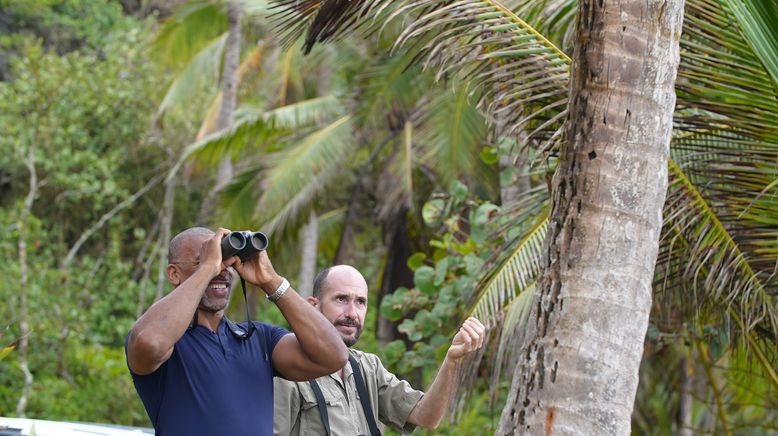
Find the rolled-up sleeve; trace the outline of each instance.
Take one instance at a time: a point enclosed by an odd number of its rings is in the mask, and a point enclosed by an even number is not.
[[[378,390],[378,409],[379,419],[386,424],[401,432],[410,432],[414,430],[415,426],[407,422],[409,415],[420,399],[424,396],[423,392],[413,389],[407,381],[401,380],[384,368],[379,358],[370,359],[370,364],[374,366]]]

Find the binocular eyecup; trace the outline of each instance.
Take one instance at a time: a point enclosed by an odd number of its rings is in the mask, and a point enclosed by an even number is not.
[[[267,248],[268,244],[268,238],[262,232],[240,231],[233,231],[224,237],[221,243],[222,259],[226,259],[232,256],[237,255],[242,261],[246,261]]]

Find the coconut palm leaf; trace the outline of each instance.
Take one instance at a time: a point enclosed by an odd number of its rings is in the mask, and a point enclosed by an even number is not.
[[[345,116],[308,135],[294,146],[267,158],[269,164],[261,179],[247,185],[260,194],[257,201],[250,203],[256,205],[252,215],[257,222],[263,223],[263,229],[270,234],[279,235],[295,224],[306,220],[311,207],[317,198],[332,189],[332,183],[349,176],[349,171],[345,171],[353,162],[357,150],[356,143],[351,137],[352,124],[350,116]]]
[[[443,92],[435,97],[426,108],[420,122],[420,162],[435,169],[439,179],[440,186],[448,186],[455,180],[461,180],[472,174],[479,178],[482,185],[488,186],[488,180],[494,177],[494,171],[484,165],[479,156],[483,144],[487,143],[487,125],[482,116],[471,103],[466,87],[460,86]]]
[[[489,269],[490,275],[482,281],[478,288],[474,302],[468,314],[482,320],[491,328],[493,323],[502,318],[502,313],[518,295],[536,281],[540,268],[540,261],[543,243],[547,230],[548,218],[544,217],[531,227],[528,232],[512,243],[513,247],[509,254],[500,258],[497,265]]]
[[[256,152],[260,146],[272,146],[274,143],[268,143],[269,139],[302,132],[307,132],[320,123],[335,116],[342,116],[337,99],[332,96],[324,96],[284,106],[268,111],[263,111],[250,105],[241,107],[235,114],[236,121],[230,129],[215,132],[186,147],[172,171],[177,171],[184,162],[190,159],[194,159],[205,164],[214,165],[226,154],[238,156],[251,150]]]
[[[185,103],[191,103],[192,96],[208,90],[216,90],[220,74],[221,60],[227,35],[226,32],[213,40],[191,59],[188,63],[175,77],[160,105],[155,116],[159,120],[165,113],[173,107],[179,106]]]
[[[357,83],[358,88],[354,98],[356,104],[354,110],[357,124],[361,126],[380,128],[388,128],[397,130],[402,127],[402,120],[408,117],[410,112],[417,108],[421,99],[429,92],[430,88],[434,86],[432,78],[411,63],[413,56],[410,51],[401,51],[392,56],[382,57],[372,64],[366,67],[359,77]]]
[[[214,40],[227,31],[228,27],[225,7],[210,0],[190,0],[175,8],[172,16],[166,19],[157,33],[151,47],[151,53],[161,61],[174,68],[178,69],[187,64],[206,47],[212,44]]]
[[[776,31],[761,29],[740,13],[733,13],[728,1],[692,0],[687,3],[681,62],[677,84],[678,100],[669,170],[671,181],[665,208],[666,226],[658,267],[664,283],[658,289],[661,295],[670,285],[683,286],[691,281],[702,294],[694,301],[701,310],[716,304],[735,312],[719,314],[738,318],[737,325],[752,339],[751,330],[758,327],[775,335],[778,331],[778,313],[776,309],[778,250],[778,227],[775,182],[778,178],[778,130],[778,101],[775,81],[756,49],[761,43],[752,36]]]
[[[279,0],[271,2],[275,11],[271,16],[271,20],[275,21],[284,35],[282,41],[285,45],[292,41],[299,40],[302,35],[307,32],[304,47],[305,53],[309,53],[316,42],[320,42],[342,33],[342,29],[357,25],[356,18],[361,14],[364,1],[360,0]]]
[[[416,41],[423,41],[418,58],[426,68],[437,67],[438,79],[450,73],[457,73],[479,88],[485,116],[498,116],[504,121],[505,135],[528,131],[530,140],[540,140],[540,148],[547,151],[556,148],[562,136],[561,128],[566,108],[569,58],[528,24],[496,1],[421,1],[401,0],[395,1],[368,0],[360,2],[303,2],[279,1],[275,4],[283,10],[286,18],[295,17],[295,22],[283,29],[290,34],[300,35],[305,27],[310,25],[307,40],[314,42],[326,40],[364,25],[374,30],[397,18],[414,16],[397,39],[396,47]]]
[[[778,141],[778,133],[775,128],[778,123],[778,100],[776,96],[776,82],[753,46],[764,47],[757,42],[753,42],[748,38],[750,34],[761,33],[755,29],[745,33],[742,29],[752,27],[753,23],[738,21],[738,17],[729,11],[724,0],[693,0],[688,2],[682,44],[682,56],[676,88],[678,93],[678,112],[684,117],[677,117],[679,130],[696,129],[709,121],[739,129],[744,135],[765,140],[773,144]]]
[[[778,47],[778,9],[778,5],[774,2],[755,0],[726,0],[726,4],[733,13],[746,37],[747,42],[772,78],[774,84],[778,84]],[[778,85],[773,90],[778,93]]]
[[[741,330],[748,332],[759,324],[770,331],[778,331],[778,311],[775,304],[774,290],[777,284],[774,272],[776,254],[774,250],[758,251],[743,248],[771,239],[774,244],[778,232],[761,229],[751,232],[735,232],[724,220],[725,214],[705,199],[695,185],[674,161],[670,161],[670,188],[668,194],[666,212],[666,236],[663,240],[663,255],[658,259],[675,264],[659,265],[663,275],[657,292],[665,292],[668,284],[694,289],[701,294],[694,301],[696,307],[719,308],[724,311],[731,307],[739,316]]]

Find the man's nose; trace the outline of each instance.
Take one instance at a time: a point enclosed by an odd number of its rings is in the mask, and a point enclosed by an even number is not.
[[[345,310],[345,315],[352,318],[356,319],[358,313],[356,305],[356,303],[352,301],[348,303],[347,304]]]

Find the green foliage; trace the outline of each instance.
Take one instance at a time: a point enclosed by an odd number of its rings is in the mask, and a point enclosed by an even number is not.
[[[62,54],[76,50],[94,53],[102,49],[110,40],[112,35],[130,30],[134,25],[133,20],[123,15],[121,6],[118,2],[107,0],[0,0],[0,10],[4,11],[0,24],[0,59],[22,52],[26,40],[42,39],[44,48]],[[6,74],[0,74],[1,78]]]
[[[136,230],[152,228],[156,213],[155,201],[138,201],[135,206],[95,227],[98,220],[163,171],[167,157],[147,134],[161,78],[144,53],[148,33],[145,25],[122,16],[115,2],[109,6],[127,26],[117,24],[109,10],[95,22],[88,17],[108,7],[106,2],[49,2],[44,4],[65,23],[72,11],[73,23],[100,34],[93,35],[99,49],[91,50],[89,34],[76,33],[81,49],[60,55],[43,47],[42,42],[20,36],[19,55],[9,60],[8,80],[0,83],[0,255],[9,261],[0,265],[0,272],[9,284],[0,290],[0,317],[10,323],[9,336],[19,337],[19,303],[21,271],[18,241],[24,237],[27,248],[27,292],[30,332],[26,359],[34,378],[27,414],[34,417],[148,425],[147,417],[132,387],[124,357],[124,338],[143,305],[142,281],[132,280],[139,267],[135,257],[149,234]],[[0,363],[0,415],[13,415],[23,385],[18,353],[9,353]],[[32,167],[38,184],[29,211],[23,202],[29,193]],[[83,240],[72,263],[65,263],[68,252]],[[43,2],[33,2],[23,11],[38,11]],[[94,228],[94,233],[84,240],[86,230]],[[160,195],[160,190],[151,190],[149,195]]]
[[[499,223],[498,206],[478,200],[462,182],[455,181],[450,186],[448,195],[435,197],[424,205],[425,222],[440,236],[430,244],[435,248],[430,257],[425,253],[417,253],[410,257],[408,265],[414,272],[414,288],[408,289],[403,287],[384,297],[381,304],[381,313],[388,319],[401,322],[397,328],[414,345],[407,351],[403,341],[395,341],[383,350],[381,354],[385,365],[399,373],[408,373],[415,368],[433,368],[444,358],[453,334],[467,315],[468,303],[474,298],[474,292],[486,260],[499,241],[489,241],[482,236]]]

